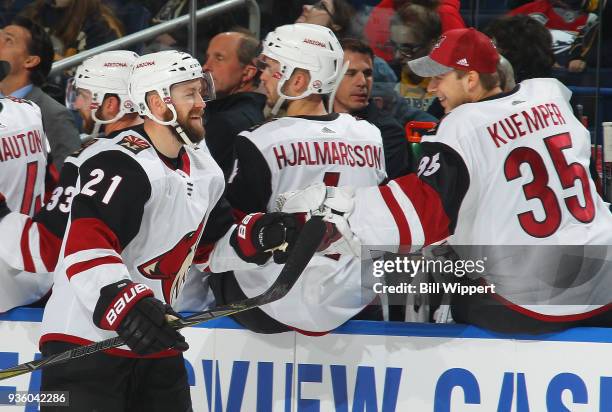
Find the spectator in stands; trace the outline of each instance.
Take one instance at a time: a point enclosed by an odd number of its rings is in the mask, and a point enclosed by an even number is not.
[[[395,62],[398,67],[400,80],[396,90],[405,99],[412,108],[427,111],[435,96],[427,91],[429,79],[420,77],[412,72],[407,64],[408,61],[427,55],[441,33],[441,26],[438,14],[434,11],[423,6],[412,4],[408,4],[399,9],[391,24],[390,42],[395,52]]]
[[[266,101],[265,95],[257,92],[260,73],[256,65],[256,60],[261,52],[260,42],[251,33],[233,31],[218,34],[209,43],[203,68],[211,73],[214,81],[217,99],[208,103],[205,114],[206,143],[213,157],[222,169],[227,180],[232,170],[234,161],[234,142],[238,134],[264,121],[263,111]]]
[[[7,60],[11,65],[11,71],[0,83],[0,93],[30,100],[36,103],[41,110],[44,129],[50,144],[53,163],[60,170],[67,155],[78,149],[80,145],[79,134],[72,115],[67,109],[44,92],[41,88],[45,83],[52,64],[53,56],[53,47],[49,37],[42,27],[23,17],[16,17],[14,21],[0,31],[0,60]]]
[[[111,9],[99,0],[35,0],[32,5],[25,9],[22,13],[47,29],[55,42],[54,46],[57,59],[71,56],[80,52],[109,42],[123,35],[123,28]]]
[[[599,31],[599,26],[601,22],[608,22],[601,26],[602,36],[601,44],[606,46],[601,47],[601,59],[600,63],[601,67],[612,68],[612,49],[609,44],[612,44],[612,5],[604,3],[602,14],[596,23],[588,26],[582,29],[576,38],[570,50],[568,68],[569,72],[581,72],[585,70],[587,66],[592,67],[596,67],[597,63],[597,47],[598,43],[597,38]],[[598,0],[587,2],[591,7],[587,10],[594,12],[599,10]]]
[[[592,18],[582,7],[583,0],[536,0],[511,10],[508,15],[526,15],[531,16],[550,29],[570,31],[576,33],[586,26]]]
[[[570,59],[570,49],[580,31],[587,29],[598,21],[597,15],[586,11],[583,5],[589,3],[582,0],[537,0],[514,9],[509,12],[510,15],[526,15],[531,17],[539,22],[547,28],[551,32],[554,52],[556,62],[562,66],[567,66]]]
[[[382,0],[372,11],[364,29],[365,35],[375,54],[387,61],[393,60],[394,54],[394,49],[389,47],[390,29],[390,24],[393,17],[398,10],[406,5],[413,4],[422,6],[436,12],[439,16],[443,32],[453,29],[462,28],[466,26],[460,13],[460,0]]]
[[[367,120],[379,129],[382,137],[385,160],[386,171],[389,178],[394,178],[408,173],[410,169],[410,163],[409,151],[403,127],[392,117],[383,111],[370,99],[373,81],[373,51],[368,45],[358,39],[346,38],[340,42],[344,51],[344,62],[349,62],[348,68],[336,92],[333,109],[338,113],[349,113],[363,119]]]
[[[355,14],[353,7],[345,0],[320,0],[311,5],[304,5],[302,13],[295,22],[298,23],[309,23],[324,26],[332,29],[338,38],[344,37],[350,34],[352,20]]]
[[[541,23],[527,16],[521,15],[514,16],[504,16],[493,21],[484,29],[484,33],[493,39],[500,53],[511,63],[514,70],[516,83],[518,83],[526,79],[542,77],[551,77],[551,72],[554,62],[554,57],[552,49],[552,38],[550,33]]]
[[[19,12],[31,2],[31,0],[5,0],[0,3],[0,27],[3,27],[9,24],[19,13]]]

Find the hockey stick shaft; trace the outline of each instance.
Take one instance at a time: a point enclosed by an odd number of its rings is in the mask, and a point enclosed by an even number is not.
[[[264,292],[260,295],[237,302],[221,306],[214,309],[197,313],[184,318],[171,321],[170,325],[177,329],[190,326],[255,308],[278,300],[285,296],[296,282],[320,244],[326,231],[325,224],[321,218],[315,217],[306,222],[295,245],[286,263],[274,283]],[[67,362],[71,360],[105,350],[118,347],[125,343],[119,336],[83,346],[79,346],[67,351],[56,354],[37,360],[21,364],[11,368],[0,371],[0,380],[6,379],[35,371],[42,368]]]

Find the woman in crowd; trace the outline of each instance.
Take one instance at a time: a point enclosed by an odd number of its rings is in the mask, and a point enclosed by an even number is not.
[[[22,13],[41,25],[48,30],[54,42],[54,47],[57,59],[71,56],[84,50],[93,48],[113,40],[123,35],[123,27],[111,9],[99,0],[36,0]]]

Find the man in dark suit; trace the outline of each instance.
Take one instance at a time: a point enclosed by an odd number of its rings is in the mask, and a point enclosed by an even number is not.
[[[55,166],[59,170],[68,154],[72,153],[80,147],[79,133],[72,115],[68,109],[41,90],[41,86],[45,83],[52,65],[54,53],[51,39],[42,27],[23,17],[16,17],[12,22],[0,31],[0,60],[5,60],[10,63],[11,69],[7,76],[0,82],[0,94],[31,100],[39,106],[42,114],[43,126],[51,147],[51,155]]]
[[[227,180],[232,172],[234,161],[234,142],[238,133],[264,121],[263,111],[266,100],[265,95],[256,92],[259,82],[259,72],[255,61],[261,51],[260,42],[250,34],[242,32],[225,32],[213,37],[207,49],[204,70],[209,71],[213,77],[217,99],[207,103],[205,114],[206,143],[213,157],[221,167]]]

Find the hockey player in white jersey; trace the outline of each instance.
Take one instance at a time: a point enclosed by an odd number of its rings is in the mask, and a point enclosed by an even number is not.
[[[42,206],[45,189],[45,174],[47,163],[48,143],[43,129],[41,113],[37,105],[27,100],[13,98],[9,96],[0,98],[0,219],[12,210],[28,218],[36,213]],[[0,312],[3,312],[19,304],[28,304],[37,300],[47,292],[50,282],[49,275],[44,279],[14,267],[10,264],[11,254],[8,258],[0,255]],[[3,60],[0,69],[0,77],[6,70],[1,70],[10,65]],[[18,245],[21,239],[17,237],[10,245]],[[0,228],[2,235],[12,235],[12,232],[6,232]],[[2,239],[0,248],[7,246],[6,241]]]
[[[37,105],[27,100],[4,96],[0,100],[0,191],[4,194],[9,208],[31,216],[39,210],[43,202],[47,149],[48,145],[42,124],[40,110]]]
[[[53,293],[45,309],[40,342],[42,354],[46,356],[77,346],[119,335],[127,345],[43,371],[41,385],[43,391],[70,391],[70,411],[186,411],[191,410],[190,392],[181,352],[188,347],[183,337],[167,323],[168,316],[178,316],[169,305],[177,295],[192,261],[219,271],[252,266],[251,262],[263,262],[273,254],[270,250],[292,241],[292,232],[285,230],[295,221],[290,215],[270,214],[254,218],[236,228],[223,200],[224,180],[222,172],[208,153],[196,144],[204,138],[202,114],[212,86],[198,62],[188,54],[171,50],[139,57],[134,63],[129,82],[130,99],[145,118],[144,124],[123,130],[108,139],[98,139],[78,155],[80,159],[76,191],[70,206],[70,215],[54,277]]]
[[[135,52],[124,50],[118,50],[101,53],[86,60],[77,69],[74,77],[67,88],[67,101],[71,104],[70,108],[79,112],[83,122],[82,130],[94,138],[108,136],[116,131],[142,123],[137,111],[127,94],[127,79],[133,63],[139,56]]]
[[[574,116],[569,103],[570,91],[555,79],[533,79],[524,81],[510,92],[502,93],[495,72],[499,56],[490,38],[473,29],[460,29],[445,32],[428,56],[409,63],[413,71],[423,77],[433,77],[428,89],[436,94],[447,113],[434,135],[423,138],[423,155],[416,175],[400,177],[381,187],[355,190],[353,209],[345,215],[353,232],[362,244],[374,249],[378,245],[401,245],[418,248],[449,237],[453,245],[482,245],[469,251],[488,257],[485,273],[480,278],[463,280],[467,285],[494,284],[496,293],[453,297],[452,308],[454,320],[506,332],[542,333],[579,325],[612,326],[612,317],[609,310],[612,300],[612,215],[607,204],[600,198],[588,173],[591,143],[589,133]],[[290,197],[286,204],[290,206],[316,198],[305,193]],[[322,206],[316,199],[309,209],[315,210]],[[317,188],[324,199],[324,188]]]
[[[348,114],[328,113],[324,104],[323,95],[332,95],[343,75],[343,51],[333,32],[325,27],[309,24],[294,24],[279,27],[267,35],[263,43],[262,62],[265,67],[261,79],[267,94],[267,103],[275,112],[281,108],[286,108],[286,117],[277,118],[240,134],[236,141],[237,164],[228,184],[228,200],[238,214],[273,211],[277,194],[290,190],[304,188],[316,182],[326,182],[329,186],[340,185],[366,186],[380,184],[386,177],[381,132],[367,121],[357,119]],[[307,332],[326,332],[340,325],[362,310],[369,303],[361,298],[359,260],[346,256],[322,256],[314,258],[286,298],[235,317],[245,326],[254,331],[270,333],[286,331],[291,328]],[[282,267],[278,263],[270,262],[263,267],[247,271],[235,272],[235,277],[228,276],[218,280],[223,282],[222,300],[228,301],[254,296],[267,289]]]
[[[57,187],[53,191],[49,200],[40,211],[31,217],[12,208],[13,212],[0,222],[0,259],[11,267],[8,271],[26,271],[4,280],[0,302],[0,312],[8,310],[16,306],[28,304],[37,300],[49,291],[52,281],[51,274],[55,268],[67,222],[72,199],[76,194],[76,185],[80,163],[79,151],[66,158]],[[85,60],[77,69],[73,89],[84,123],[89,124],[104,124],[106,134],[143,123],[141,119],[131,103],[127,95],[128,76],[132,66],[138,55],[130,51],[109,51]],[[87,141],[84,147],[92,143]]]

